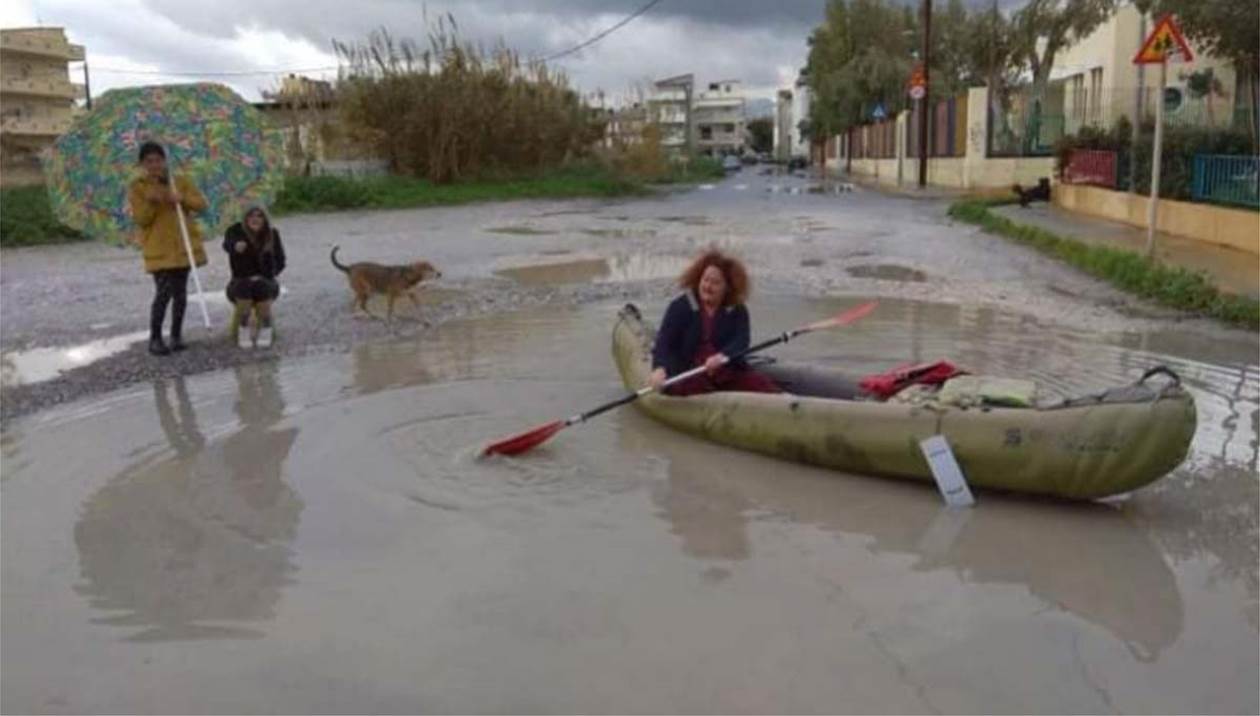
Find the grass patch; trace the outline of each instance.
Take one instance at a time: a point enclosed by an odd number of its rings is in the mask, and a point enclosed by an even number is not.
[[[984,231],[1008,237],[1068,263],[1117,287],[1166,306],[1217,319],[1254,330],[1260,329],[1260,301],[1243,296],[1223,293],[1212,285],[1204,273],[1162,264],[1131,251],[1102,246],[1095,246],[1061,236],[1037,227],[1022,225],[988,211],[994,202],[969,199],[957,202],[950,207],[949,214],[956,219],[980,226]]]
[[[711,157],[698,156],[685,163],[681,162],[671,162],[664,176],[659,179],[656,183],[669,184],[701,183],[724,178],[726,174],[721,160]]]
[[[613,197],[639,194],[647,191],[641,183],[621,178],[600,167],[573,167],[528,177],[482,180],[444,184],[434,184],[426,180],[397,176],[387,176],[358,179],[335,177],[289,177],[276,199],[273,209],[277,214],[355,209],[392,209],[464,204],[476,202],[547,198],[590,197]]]
[[[88,238],[78,231],[60,223],[51,211],[46,190],[42,185],[0,189],[0,247],[28,246],[79,241]]]

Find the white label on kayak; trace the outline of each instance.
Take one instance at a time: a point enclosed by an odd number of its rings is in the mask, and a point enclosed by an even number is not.
[[[975,501],[952,451],[945,437],[941,435],[935,435],[920,442],[920,446],[927,460],[943,498],[949,507],[970,507]]]

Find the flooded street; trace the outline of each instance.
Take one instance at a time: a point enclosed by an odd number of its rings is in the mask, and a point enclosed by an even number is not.
[[[809,193],[809,183],[743,175],[686,195],[613,204],[579,201],[285,219],[286,235],[313,237],[294,254],[282,339],[321,347],[183,377],[148,373],[9,420],[3,432],[0,697],[4,712],[215,712],[1232,713],[1260,711],[1258,480],[1260,377],[1255,334],[1174,319],[1031,252],[944,222],[942,204],[861,193]],[[755,335],[769,335],[877,296],[881,305],[859,324],[793,341],[773,354],[871,373],[901,362],[947,358],[977,373],[1033,378],[1063,397],[1127,383],[1161,362],[1178,372],[1195,395],[1199,422],[1190,458],[1173,474],[1127,497],[1094,504],[1039,500],[982,491],[973,510],[947,512],[935,490],[921,484],[821,470],[720,447],[679,434],[628,407],[572,428],[520,459],[477,459],[485,442],[611,400],[623,391],[608,350],[617,309],[634,299],[655,322],[670,297],[669,278],[709,240],[746,256],[759,284],[750,306]],[[407,238],[423,232],[418,250],[447,276],[424,305],[460,307],[430,329],[391,336],[380,324],[349,319],[344,279],[325,265],[333,242],[354,257],[407,255]],[[16,340],[28,324],[5,325],[9,390],[56,383],[26,351],[50,348]],[[101,350],[67,370],[135,370],[139,353]],[[91,300],[82,321],[112,325],[79,337],[101,339],[135,330]]]

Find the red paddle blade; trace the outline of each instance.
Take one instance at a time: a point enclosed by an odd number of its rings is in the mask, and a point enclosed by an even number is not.
[[[558,420],[492,443],[483,449],[481,456],[487,456],[496,454],[511,456],[523,453],[535,447],[548,439],[566,426],[565,420]]]
[[[869,314],[877,305],[877,301],[871,301],[851,308],[833,317],[803,327],[800,332],[808,332],[847,325],[859,320]]]

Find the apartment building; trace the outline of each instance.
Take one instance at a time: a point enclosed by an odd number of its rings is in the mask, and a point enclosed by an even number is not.
[[[38,183],[41,179],[39,153],[69,128],[78,110],[75,101],[86,97],[85,86],[70,81],[69,63],[84,61],[85,47],[68,42],[63,28],[55,27],[0,29],[0,183],[7,185]]]

